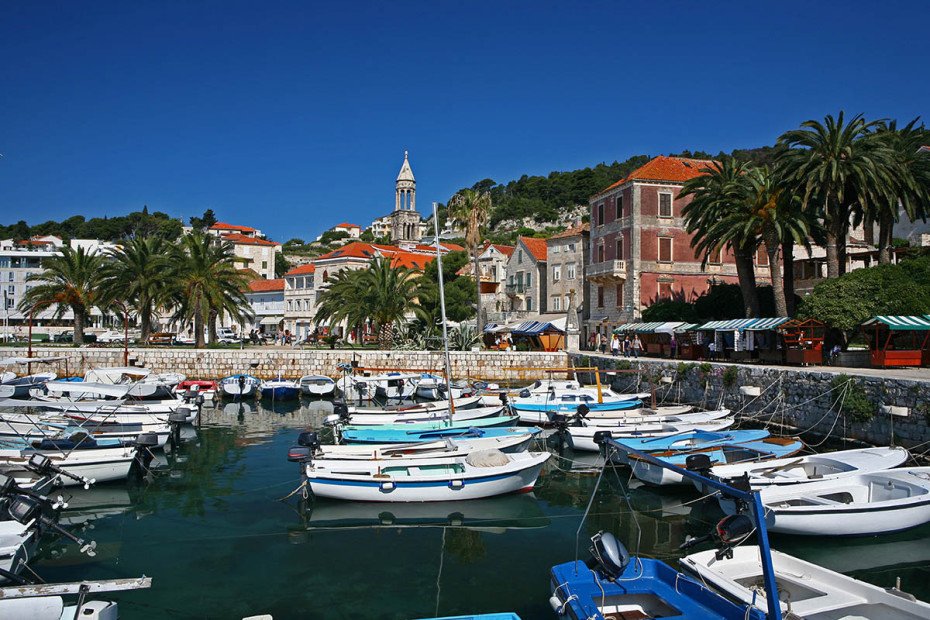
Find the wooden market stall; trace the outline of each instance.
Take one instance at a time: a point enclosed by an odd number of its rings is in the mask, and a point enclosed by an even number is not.
[[[677,358],[685,360],[699,360],[704,358],[706,354],[701,332],[695,331],[699,324],[684,324],[675,329],[675,335],[678,346]]]
[[[742,347],[744,352],[749,354],[748,358],[763,362],[782,364],[786,362],[786,350],[781,333],[778,331],[780,326],[790,321],[789,317],[774,317],[770,318],[759,318],[742,327]]]
[[[804,320],[792,319],[778,326],[778,330],[781,334],[785,347],[785,362],[789,364],[809,365],[823,363],[823,345],[826,327],[824,323],[813,319]]]
[[[930,318],[918,316],[875,316],[861,323],[860,327],[870,348],[871,366],[880,368],[904,366],[919,366],[930,361]]]

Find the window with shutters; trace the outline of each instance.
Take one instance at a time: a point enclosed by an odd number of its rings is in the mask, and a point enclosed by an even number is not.
[[[659,209],[658,216],[662,218],[669,218],[673,217],[672,206],[672,194],[669,192],[661,192],[659,195]]]
[[[665,263],[671,263],[673,260],[673,239],[670,237],[658,237],[658,262]]]

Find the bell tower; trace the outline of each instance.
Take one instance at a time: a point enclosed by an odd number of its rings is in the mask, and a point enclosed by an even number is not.
[[[395,209],[391,215],[391,237],[392,243],[417,243],[420,238],[420,218],[416,208],[415,200],[416,182],[408,160],[408,153],[406,150],[403,164],[395,183]]]

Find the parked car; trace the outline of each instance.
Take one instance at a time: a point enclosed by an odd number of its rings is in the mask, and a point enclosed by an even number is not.
[[[217,331],[217,342],[224,344],[238,344],[241,342],[241,338],[232,330],[228,328],[219,328]]]
[[[124,341],[125,335],[122,331],[118,332],[114,330],[109,330],[96,336],[96,342],[101,343],[121,343]]]

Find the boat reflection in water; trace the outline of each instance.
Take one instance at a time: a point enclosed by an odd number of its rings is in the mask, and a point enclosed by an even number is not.
[[[391,528],[460,528],[489,533],[502,533],[508,530],[543,528],[549,525],[551,520],[544,512],[538,500],[533,493],[520,493],[484,499],[449,502],[395,503],[346,502],[322,500],[301,501],[297,510],[305,509],[299,527],[290,529],[291,543],[305,542],[301,539],[301,532],[312,530],[364,528],[368,529]]]

